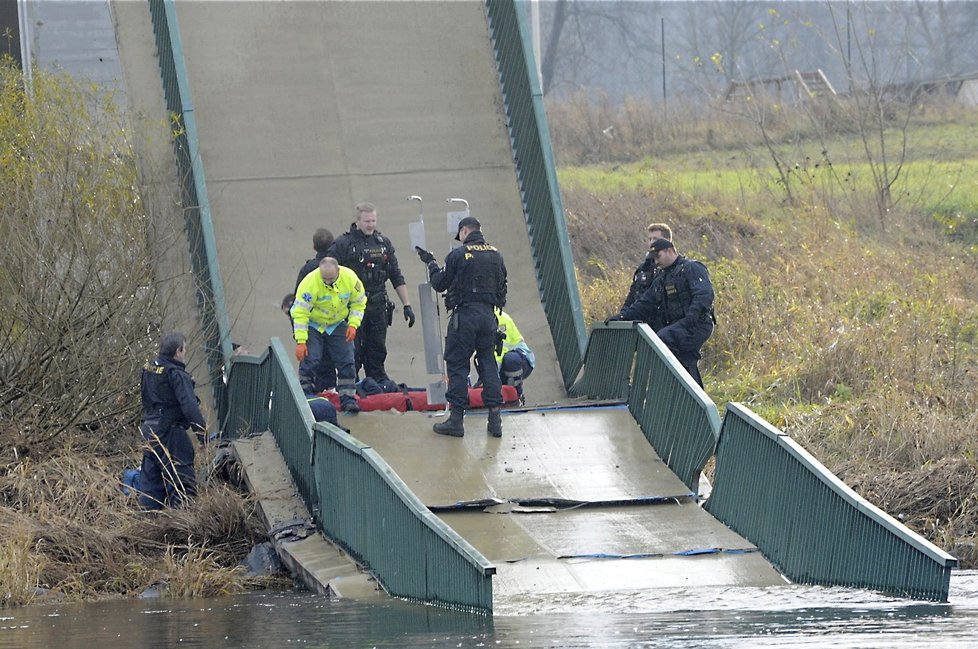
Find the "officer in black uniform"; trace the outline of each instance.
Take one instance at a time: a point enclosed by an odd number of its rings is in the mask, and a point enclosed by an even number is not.
[[[700,262],[689,259],[677,253],[672,242],[666,239],[659,239],[652,244],[650,254],[654,256],[658,269],[650,286],[635,303],[623,309],[609,320],[641,320],[647,322],[662,341],[672,352],[697,383],[702,387],[702,379],[698,369],[698,361],[701,357],[700,349],[713,333],[715,321],[713,312],[714,292],[706,266]]]
[[[195,384],[185,365],[186,337],[178,332],[169,332],[161,338],[158,357],[144,366],[141,378],[142,419],[140,431],[146,446],[142,459],[139,504],[145,508],[152,510],[162,509],[165,504],[175,508],[196,495],[196,480],[194,468],[195,450],[186,430],[192,427],[203,439],[206,423],[198,405],[199,401],[194,392]]]
[[[483,400],[488,410],[487,432],[494,437],[502,437],[500,407],[502,403],[501,384],[494,352],[498,322],[494,310],[505,305],[507,285],[507,272],[502,256],[496,248],[486,243],[478,219],[469,216],[460,220],[456,237],[463,244],[446,255],[444,270],[439,268],[431,252],[418,248],[419,257],[428,266],[431,287],[438,292],[445,291],[446,308],[450,311],[444,356],[448,375],[447,399],[450,405],[449,419],[433,426],[433,430],[439,434],[462,437],[464,412],[468,405],[468,379],[473,352],[483,380]]]
[[[331,231],[325,228],[319,228],[314,232],[313,239],[313,246],[316,253],[315,257],[308,259],[300,269],[297,276],[293,292],[293,294],[303,279],[312,271],[318,269],[322,258],[326,257],[330,248],[333,244],[335,239]]]
[[[652,223],[647,226],[649,238],[649,251],[642,263],[636,269],[633,275],[633,281],[622,307],[623,309],[633,304],[650,286],[656,270],[655,256],[650,249],[656,240],[661,239],[672,240],[672,230],[668,225],[661,223]]]
[[[367,297],[367,303],[363,320],[355,341],[355,365],[357,373],[363,367],[365,376],[380,382],[389,379],[385,369],[387,328],[392,324],[394,305],[389,299],[386,290],[386,284],[389,280],[403,305],[403,315],[410,329],[415,324],[415,315],[410,304],[405,280],[399,267],[392,241],[376,230],[377,218],[375,205],[368,203],[359,203],[356,207],[357,216],[349,231],[338,238],[329,249],[328,256],[336,258],[340,265],[353,269],[363,284]]]

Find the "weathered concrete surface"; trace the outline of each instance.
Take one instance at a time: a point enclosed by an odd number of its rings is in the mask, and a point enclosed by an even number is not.
[[[508,309],[539,359],[529,395],[532,404],[554,403],[564,397],[551,337],[540,302],[482,1],[438,2],[177,2],[177,6],[232,329],[237,342],[260,350],[272,335],[291,341],[289,321],[279,310],[282,297],[292,289],[299,266],[312,255],[311,236],[316,227],[329,227],[336,235],[347,230],[359,200],[377,204],[380,230],[392,238],[414,302],[426,271],[409,246],[408,223],[418,219],[418,205],[405,199],[415,193],[424,198],[429,248],[441,257],[448,253],[452,236],[446,226],[447,197],[467,198],[487,237],[507,257],[510,276]],[[414,387],[427,385],[420,328],[407,329],[399,308],[389,335],[389,375]]]
[[[284,541],[271,537],[284,564],[312,591],[339,597],[366,599],[386,598],[386,594],[369,575],[360,571],[356,563],[341,550],[329,542],[317,531],[301,539]],[[271,434],[266,432],[256,436],[237,440],[232,443],[232,448],[240,463],[247,487],[257,497],[260,513],[270,533],[296,521],[311,521],[310,515],[299,497],[284,461]]]
[[[626,409],[622,406],[534,411],[504,414],[502,439],[487,436],[485,414],[466,415],[464,438],[436,436],[430,425],[440,419],[420,413],[366,413],[344,420],[356,438],[374,447],[424,503],[435,508],[491,498],[508,504],[440,513],[440,517],[498,567],[494,582],[494,601],[532,594],[589,593],[675,587],[752,586],[784,585],[785,581],[756,550],[754,546],[709,515],[689,496],[687,487],[659,459]],[[542,498],[598,504],[571,508],[512,505],[512,501],[536,501]]]

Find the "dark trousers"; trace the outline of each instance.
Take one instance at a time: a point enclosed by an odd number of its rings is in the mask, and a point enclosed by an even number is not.
[[[345,341],[346,324],[342,323],[333,330],[331,334],[321,333],[313,327],[309,327],[307,343],[308,355],[299,365],[299,378],[304,390],[308,392],[308,386],[315,386],[317,374],[322,366],[322,359],[326,356],[335,368],[338,376],[336,386],[342,400],[354,398],[356,377],[355,375],[353,345]]]
[[[358,330],[355,342],[355,361],[357,374],[363,368],[365,377],[371,378],[379,382],[388,378],[385,368],[387,354],[386,339],[388,326],[387,313],[387,301],[383,294],[369,298],[361,326]]]
[[[196,479],[194,467],[195,451],[192,442],[185,429],[171,426],[167,431],[155,430],[159,422],[145,421],[140,425],[140,432],[147,447],[144,451],[141,468],[139,504],[146,509],[159,510],[165,506],[178,507],[187,499],[196,496]]]
[[[661,341],[668,347],[691,376],[702,389],[703,383],[698,367],[698,362],[701,357],[700,349],[713,333],[714,326],[711,320],[702,320],[691,324],[680,321],[667,326],[656,332]]]
[[[492,305],[479,303],[467,303],[456,308],[449,319],[444,356],[448,375],[447,401],[454,407],[468,408],[468,378],[470,370],[470,360],[474,352],[483,380],[483,399],[485,406],[490,407],[502,405],[501,385],[499,373],[494,354],[494,348],[498,323]]]
[[[335,389],[337,384],[336,377],[336,368],[328,354],[322,354],[320,360],[319,366],[313,371],[312,382],[303,386],[304,390],[310,393],[320,393],[327,390]]]

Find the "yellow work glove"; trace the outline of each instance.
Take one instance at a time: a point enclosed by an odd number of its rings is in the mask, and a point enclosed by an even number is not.
[[[349,343],[354,341],[357,333],[357,328],[351,325],[348,325],[345,334],[345,340]]]
[[[306,343],[297,343],[295,351],[295,356],[297,361],[301,363],[308,355],[308,349]]]

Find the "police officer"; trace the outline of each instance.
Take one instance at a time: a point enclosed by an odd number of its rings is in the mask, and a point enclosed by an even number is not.
[[[502,437],[500,407],[502,403],[501,384],[494,351],[498,323],[494,309],[505,306],[507,283],[507,272],[502,256],[497,249],[486,242],[481,231],[481,224],[475,217],[467,216],[460,221],[456,238],[463,243],[446,256],[444,269],[439,268],[431,252],[418,248],[419,257],[428,266],[431,287],[438,292],[445,291],[446,308],[450,311],[444,357],[448,374],[447,399],[450,405],[449,419],[432,427],[435,433],[459,437],[464,436],[463,419],[468,404],[468,378],[473,352],[483,375],[483,400],[488,409],[487,432],[494,437]]]
[[[649,251],[642,263],[638,266],[633,275],[633,281],[622,307],[622,310],[634,303],[650,286],[656,269],[655,258],[651,251],[652,244],[659,239],[666,239],[671,241],[673,237],[671,229],[667,224],[659,223],[652,223],[647,226],[649,243]]]
[[[642,320],[649,324],[701,388],[703,384],[697,365],[701,357],[700,349],[713,333],[714,325],[714,292],[707,268],[701,263],[678,254],[672,242],[666,239],[659,239],[652,244],[649,254],[654,257],[657,269],[650,286],[637,301],[623,309],[609,320]]]
[[[367,297],[367,303],[363,321],[356,338],[355,358],[356,372],[363,368],[365,376],[373,379],[379,383],[389,378],[385,369],[387,328],[392,322],[394,304],[390,302],[386,290],[386,284],[389,280],[403,306],[403,315],[410,329],[415,324],[415,315],[410,304],[405,280],[400,269],[392,241],[376,230],[377,220],[376,208],[373,204],[364,202],[356,205],[356,220],[351,226],[349,231],[338,238],[329,249],[328,255],[337,259],[341,265],[353,269],[364,285]]]
[[[141,467],[139,504],[149,510],[160,510],[167,505],[175,508],[196,495],[196,480],[194,468],[195,450],[186,430],[191,427],[202,436],[206,428],[206,423],[198,405],[199,401],[194,392],[195,384],[185,365],[186,337],[178,332],[169,332],[161,338],[157,357],[144,366],[141,376],[142,419],[139,431],[146,442]]]
[[[338,373],[337,386],[343,411],[354,414],[360,411],[355,394],[356,374],[354,364],[353,341],[363,318],[366,299],[362,283],[351,269],[339,265],[336,259],[329,256],[322,259],[318,268],[309,274],[300,282],[295,300],[290,311],[296,344],[296,357],[299,362],[299,379],[304,392],[315,391],[315,378],[323,354],[328,354]]]
[[[314,232],[313,239],[313,247],[316,253],[315,257],[308,259],[300,269],[295,282],[295,288],[297,288],[300,282],[311,272],[317,269],[321,260],[326,256],[335,239],[331,231],[325,228],[319,228]]]

